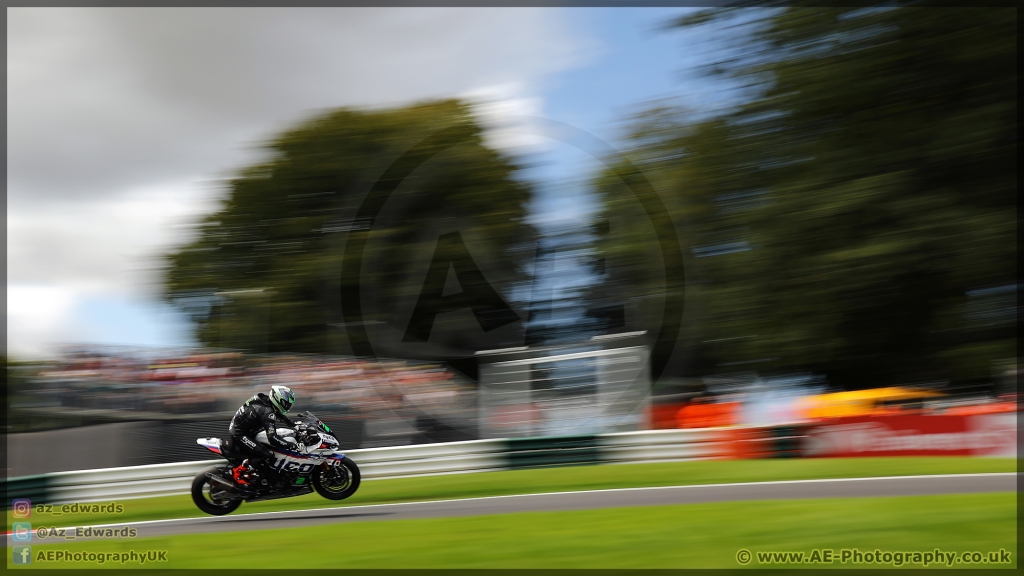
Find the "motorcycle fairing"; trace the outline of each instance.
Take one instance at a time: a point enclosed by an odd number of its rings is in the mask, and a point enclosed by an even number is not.
[[[257,440],[271,448],[275,455],[275,463],[280,462],[275,468],[287,467],[289,462],[295,462],[299,466],[308,463],[318,463],[328,459],[340,461],[345,458],[345,454],[340,452],[326,453],[321,451],[329,447],[324,437],[322,444],[306,447],[307,453],[303,453],[270,446],[267,441],[265,431],[261,431],[257,436]],[[219,455],[223,455],[223,441],[213,437],[197,439],[197,444]],[[294,432],[285,428],[278,431],[287,438]]]
[[[197,443],[207,449],[219,455],[222,455],[221,440],[217,438],[197,438]]]

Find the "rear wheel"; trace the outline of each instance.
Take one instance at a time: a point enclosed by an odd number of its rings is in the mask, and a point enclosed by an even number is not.
[[[228,498],[225,490],[215,484],[211,484],[207,477],[208,473],[222,474],[226,467],[214,465],[206,468],[199,472],[193,481],[191,491],[192,499],[199,509],[206,513],[213,515],[225,515],[237,509],[241,504],[242,500]]]
[[[336,461],[322,465],[312,474],[312,484],[317,493],[330,500],[343,500],[354,494],[359,487],[361,476],[357,466],[349,457],[345,457],[340,461]]]

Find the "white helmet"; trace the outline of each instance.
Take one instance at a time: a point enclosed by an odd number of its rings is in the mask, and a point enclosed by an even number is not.
[[[269,396],[272,403],[281,414],[286,414],[294,404],[295,400],[295,396],[291,389],[285,386],[274,385]]]

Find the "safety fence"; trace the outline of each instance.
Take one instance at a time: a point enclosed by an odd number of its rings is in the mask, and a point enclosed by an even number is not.
[[[968,416],[924,416],[854,417],[782,426],[655,430],[592,435],[493,439],[361,449],[346,452],[358,465],[365,480],[573,465],[723,459],[881,456],[978,456],[1017,457],[1016,413]],[[8,507],[12,499],[26,498],[45,503],[84,502],[147,497],[187,493],[197,471],[224,460],[201,461],[65,472],[5,479],[5,489]]]
[[[367,480],[438,474],[463,473],[586,464],[666,461],[742,457],[743,429],[693,429],[689,430],[666,430],[555,437],[498,439],[362,449],[345,452],[359,465],[363,478]],[[26,498],[43,503],[90,502],[180,494],[188,492],[193,478],[203,468],[224,460],[213,460],[54,473],[5,479],[7,506],[12,499]]]

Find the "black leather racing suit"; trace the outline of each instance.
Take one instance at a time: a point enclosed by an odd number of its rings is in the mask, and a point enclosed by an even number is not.
[[[266,431],[268,441],[276,448],[295,451],[296,445],[280,438],[275,431],[279,423],[283,426],[294,427],[294,422],[284,415],[277,412],[266,394],[258,393],[246,401],[234,415],[229,426],[228,451],[239,457],[234,458],[236,464],[246,457],[254,467],[261,468],[273,457],[273,452],[267,447],[256,440],[255,436],[261,431]]]

